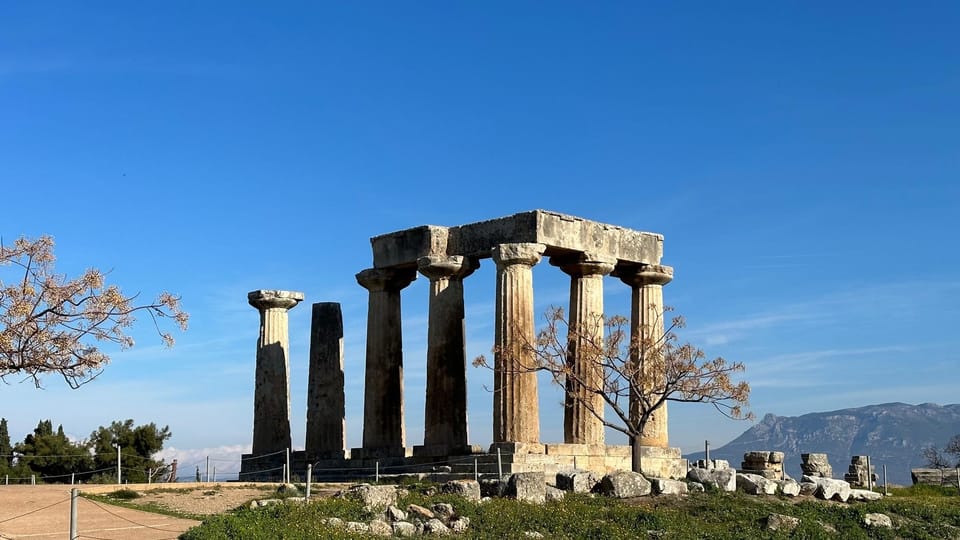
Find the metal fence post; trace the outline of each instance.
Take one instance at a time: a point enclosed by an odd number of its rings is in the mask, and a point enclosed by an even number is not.
[[[71,489],[70,520],[69,540],[76,540],[79,538],[78,531],[78,526],[77,522],[78,516],[77,506],[79,490],[76,488]]]
[[[312,464],[307,464],[307,475],[306,482],[305,499],[309,500],[311,493],[312,468]]]

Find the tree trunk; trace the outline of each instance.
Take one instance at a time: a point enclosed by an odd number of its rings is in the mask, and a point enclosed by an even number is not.
[[[642,447],[640,444],[641,438],[638,436],[630,438],[631,453],[632,459],[632,472],[642,473],[642,458],[641,453]]]

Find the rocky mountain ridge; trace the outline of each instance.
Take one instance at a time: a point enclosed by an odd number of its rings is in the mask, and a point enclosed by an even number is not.
[[[960,404],[940,405],[932,403],[913,405],[902,403],[887,403],[841,410],[811,413],[800,416],[788,417],[768,414],[758,423],[724,446],[711,450],[711,458],[728,459],[733,467],[739,468],[745,452],[766,450],[785,452],[786,474],[800,478],[800,453],[827,453],[836,478],[842,478],[853,455],[869,455],[877,473],[881,474],[882,466],[887,465],[889,483],[910,484],[910,469],[926,466],[921,454],[925,447],[933,446],[942,447],[950,437],[960,433]],[[691,460],[703,458],[703,451],[684,456]]]

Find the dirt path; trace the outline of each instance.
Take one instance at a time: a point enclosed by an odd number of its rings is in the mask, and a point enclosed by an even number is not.
[[[0,486],[0,539],[28,539],[65,538],[69,536],[70,500],[70,486],[45,486]],[[78,502],[78,531],[80,539],[109,540],[141,539],[148,540],[174,539],[188,529],[199,524],[199,522],[103,504],[79,497]]]

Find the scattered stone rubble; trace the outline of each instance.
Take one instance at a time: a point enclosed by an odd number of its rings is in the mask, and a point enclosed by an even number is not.
[[[562,470],[549,480],[542,472],[521,472],[480,480],[453,480],[431,489],[430,493],[454,494],[471,501],[483,503],[491,497],[505,497],[535,504],[542,504],[562,499],[566,493],[593,493],[615,498],[632,498],[648,496],[685,496],[689,493],[712,489],[726,491],[740,490],[752,495],[813,496],[821,499],[845,502],[878,500],[882,495],[868,490],[851,488],[851,482],[829,478],[830,467],[825,454],[803,454],[804,475],[800,483],[783,475],[783,454],[779,452],[747,452],[743,461],[752,467],[739,473],[724,460],[696,461],[688,471],[686,480],[652,478],[630,471],[616,471],[600,476],[593,472],[576,469]],[[378,536],[442,536],[467,532],[471,523],[468,517],[459,515],[454,505],[439,503],[426,507],[410,503],[404,510],[397,506],[398,499],[409,493],[406,489],[390,485],[356,484],[339,492],[334,496],[360,501],[366,510],[377,516],[368,523],[348,522],[332,517],[324,521],[328,526]],[[766,520],[769,531],[791,531],[801,522],[795,518],[772,513]],[[284,502],[303,501],[304,497],[289,497],[285,499],[268,499],[251,503],[252,508]],[[889,517],[869,515],[872,526],[889,527]],[[542,537],[535,531],[525,531],[524,536],[532,538]],[[855,465],[866,464],[856,456],[852,459],[851,472]]]

